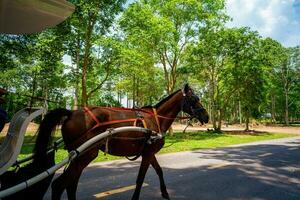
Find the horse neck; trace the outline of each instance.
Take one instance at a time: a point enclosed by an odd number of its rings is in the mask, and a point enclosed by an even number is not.
[[[171,118],[172,119],[159,118],[161,129],[162,132],[166,132],[174,121],[177,115],[181,110],[181,103],[183,96],[181,91],[178,91],[177,93],[168,100],[158,107],[157,110],[158,115],[169,118]]]

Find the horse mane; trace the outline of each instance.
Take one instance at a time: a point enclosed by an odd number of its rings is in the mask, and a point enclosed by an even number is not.
[[[170,95],[163,99],[154,106],[148,105],[141,108],[156,108],[160,107],[160,106],[171,98],[177,93],[182,90],[180,89],[176,91],[171,94]]]

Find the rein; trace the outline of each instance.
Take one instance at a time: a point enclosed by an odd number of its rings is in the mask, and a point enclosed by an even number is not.
[[[157,114],[156,108],[152,107],[152,110],[155,112],[150,112],[145,110],[141,108],[141,109],[132,108],[128,108],[112,107],[95,107],[98,108],[102,108],[112,110],[117,110],[130,111],[134,111],[146,113],[152,116],[159,118],[172,120],[179,119],[179,120],[186,119],[190,119],[190,117],[174,117],[176,118],[168,117]]]

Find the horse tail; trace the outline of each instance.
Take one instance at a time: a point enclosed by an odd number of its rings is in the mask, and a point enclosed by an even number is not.
[[[60,108],[51,111],[47,113],[42,121],[38,130],[37,137],[35,145],[33,152],[35,156],[34,157],[34,161],[41,161],[43,162],[47,156],[47,151],[49,144],[51,141],[51,139],[54,127],[60,123],[63,117],[67,117],[68,118],[72,115],[72,111],[66,109]]]

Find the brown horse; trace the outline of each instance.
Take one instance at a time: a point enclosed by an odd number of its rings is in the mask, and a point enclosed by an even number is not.
[[[144,107],[140,109],[129,109],[98,107],[92,107],[81,110],[71,111],[64,109],[57,109],[50,112],[46,115],[40,126],[34,151],[37,157],[41,157],[45,156],[47,146],[50,141],[52,129],[63,120],[62,129],[62,134],[66,148],[70,151],[75,149],[90,138],[110,128],[125,126],[132,126],[134,122],[139,126],[145,126],[153,131],[164,133],[168,130],[178,114],[181,110],[189,114],[193,118],[197,118],[202,124],[208,122],[208,114],[191,88],[186,84],[184,88],[173,93],[153,107]],[[99,145],[90,149],[72,162],[60,177],[55,180],[52,185],[52,199],[60,199],[65,188],[69,199],[76,199],[76,193],[78,181],[83,170],[89,163],[97,157],[99,149],[104,150],[113,155],[126,156],[141,155],[142,159],[136,183],[136,188],[132,198],[134,200],[139,199],[140,192],[144,179],[145,175],[150,164],[152,165],[159,177],[162,197],[169,200],[169,196],[164,181],[162,169],[156,159],[155,154],[164,146],[164,138],[156,140],[150,144],[146,142],[144,134],[140,133],[122,133],[122,134],[99,143]]]

